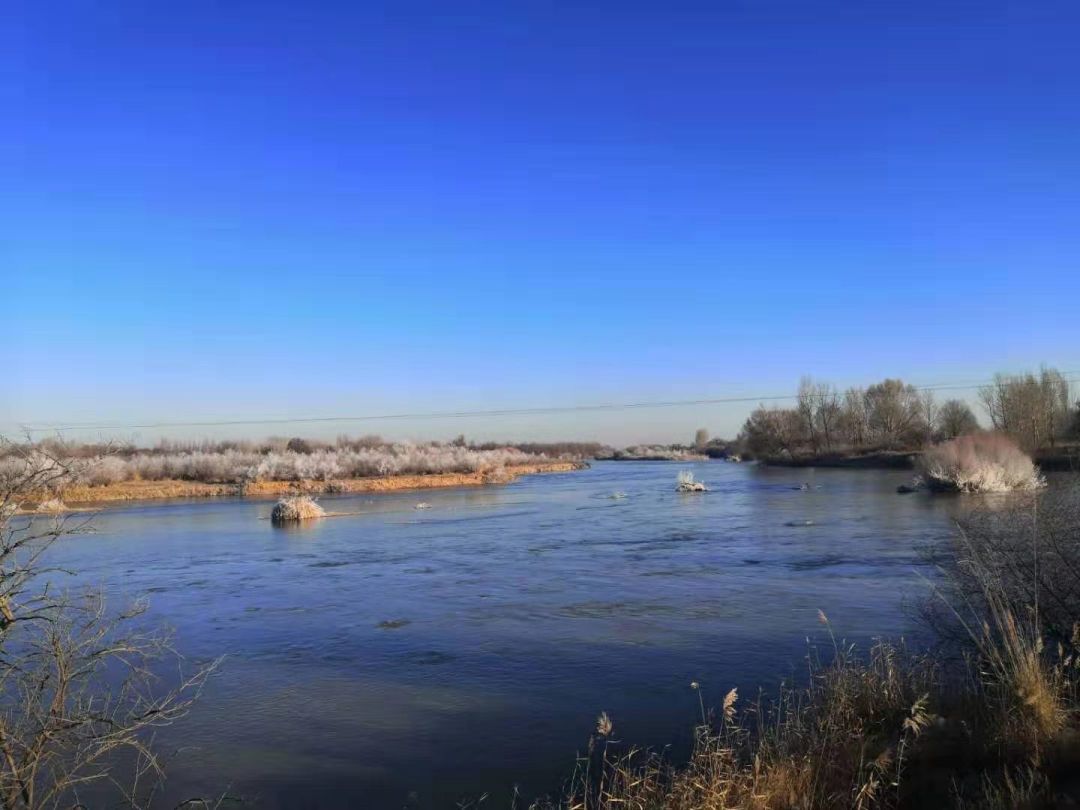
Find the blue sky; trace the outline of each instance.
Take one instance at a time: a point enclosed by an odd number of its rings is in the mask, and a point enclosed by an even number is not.
[[[16,3],[2,38],[0,248],[6,374],[0,398],[0,432],[34,423],[184,421],[491,408],[768,394],[791,391],[805,373],[846,385],[897,375],[916,383],[965,382],[1046,363],[1080,373],[1080,49],[1080,8],[1067,3],[845,3],[781,2],[635,3],[196,2],[173,4],[116,2]],[[288,432],[378,431],[391,436],[598,437],[612,442],[686,439],[697,425],[733,435],[749,407],[733,405],[632,413],[328,426]],[[227,432],[261,436],[270,430],[252,425]]]

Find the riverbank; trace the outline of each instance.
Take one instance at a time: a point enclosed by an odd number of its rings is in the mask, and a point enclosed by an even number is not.
[[[658,461],[673,462],[684,462],[688,463],[697,462],[702,462],[710,460],[708,456],[699,454],[664,454],[648,456],[640,455],[616,455],[595,456],[596,461],[641,462],[654,462]]]
[[[1075,472],[1080,471],[1080,445],[1073,444],[1052,449],[1040,451],[1035,454],[1033,459],[1035,464],[1043,471],[1068,471]]]
[[[507,484],[524,475],[569,472],[586,468],[587,463],[574,461],[539,461],[475,472],[396,475],[341,479],[288,481],[258,481],[241,485],[177,480],[146,481],[142,480],[125,481],[94,486],[80,485],[69,487],[63,492],[63,502],[70,506],[108,502],[161,499],[206,498],[237,496],[257,498],[273,498],[292,493],[316,494],[382,492]]]
[[[922,451],[883,451],[860,454],[829,453],[816,455],[773,457],[761,459],[762,463],[772,466],[793,467],[801,468],[810,467],[861,469],[913,469]]]
[[[905,450],[901,451],[881,451],[859,454],[829,453],[814,455],[771,457],[760,459],[761,463],[781,467],[804,468],[812,467],[860,469],[887,469],[906,470],[915,468],[923,450]],[[1080,446],[1065,446],[1059,448],[1042,450],[1034,454],[1033,461],[1041,471],[1080,471]]]

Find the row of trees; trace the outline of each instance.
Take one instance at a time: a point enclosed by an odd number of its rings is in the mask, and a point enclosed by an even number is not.
[[[922,391],[897,379],[887,379],[864,388],[854,387],[841,392],[833,385],[804,377],[800,383],[795,408],[760,407],[751,413],[739,438],[745,449],[754,455],[815,454],[854,450],[910,448],[968,433],[978,428],[978,423],[970,408],[961,400],[951,399],[939,404],[931,391]]]
[[[794,408],[759,406],[747,419],[739,438],[742,449],[754,455],[813,454],[880,449],[914,449],[977,431],[981,427],[970,407],[963,400],[951,399],[939,403],[932,391],[921,390],[898,379],[887,379],[865,388],[852,387],[842,392],[833,385],[804,377],[800,383]],[[993,383],[980,389],[979,397],[995,430],[1011,435],[1029,452],[1054,444],[1063,437],[1080,432],[1080,404],[1072,405],[1068,380],[1056,369],[1044,368],[1037,374],[997,375]]]
[[[997,374],[993,383],[980,389],[979,396],[994,429],[1009,434],[1029,452],[1048,446],[1052,447],[1062,438],[1080,426],[1080,402],[1073,411],[1068,380],[1057,370],[1043,367],[1037,376],[1031,373],[1012,376]]]
[[[160,439],[153,447],[141,447],[132,442],[94,443],[66,441],[58,437],[47,437],[35,443],[36,448],[54,457],[72,460],[91,461],[105,457],[122,460],[192,456],[223,456],[231,453],[249,456],[270,456],[276,454],[316,455],[320,453],[372,451],[399,454],[402,448],[420,448],[426,452],[435,452],[451,448],[481,452],[516,450],[527,455],[554,458],[588,458],[613,452],[613,448],[598,442],[470,442],[462,433],[450,441],[394,441],[372,434],[355,437],[341,434],[332,442],[312,438],[292,437],[271,437],[261,440],[193,440],[183,441]],[[0,445],[0,460],[17,456],[24,450],[18,445]]]

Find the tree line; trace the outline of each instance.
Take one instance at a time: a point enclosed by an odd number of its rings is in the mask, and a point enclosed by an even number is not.
[[[912,450],[981,430],[981,426],[973,410],[963,400],[952,398],[939,403],[933,391],[919,389],[898,379],[889,378],[864,388],[855,386],[842,392],[832,384],[804,377],[800,382],[794,407],[759,407],[750,414],[738,438],[741,451],[757,457],[808,455],[886,450]],[[978,395],[993,429],[1010,435],[1030,453],[1080,432],[1080,403],[1073,405],[1068,381],[1056,369],[1044,368],[1037,374],[997,375],[991,384],[980,389]]]

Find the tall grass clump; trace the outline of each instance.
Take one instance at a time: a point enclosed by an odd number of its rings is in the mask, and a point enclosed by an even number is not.
[[[928,487],[937,491],[975,492],[984,493],[1036,489],[1044,485],[1044,481],[1029,456],[1022,451],[1012,439],[1002,434],[992,433],[978,433],[957,438],[928,449],[920,459],[920,471]]]
[[[985,595],[990,614],[972,636],[978,651],[988,696],[998,707],[1000,714],[999,735],[1002,743],[1024,750],[1033,762],[1039,762],[1046,747],[1055,745],[1066,723],[1068,683],[1066,669],[1061,654],[1056,658],[1046,650],[1042,631],[1032,614],[1018,614],[1005,602],[1000,593],[991,592]]]
[[[1080,625],[1076,620],[1076,569],[1051,551],[1057,544],[1055,533],[1063,519],[1075,518],[1075,512],[1062,512],[1051,502],[1048,519],[1040,518],[1038,502],[1029,511],[1019,507],[999,514],[1000,527],[1011,527],[1012,543],[1002,546],[999,531],[979,521],[962,521],[958,558],[947,582],[952,600],[966,605],[966,615],[950,604],[950,610],[967,637],[978,665],[979,696],[987,710],[995,716],[999,744],[1020,751],[1034,763],[1038,763],[1048,749],[1056,748],[1077,708],[1077,646],[1080,641]],[[1066,565],[1065,571],[1056,570],[1055,558]],[[1010,519],[1023,516],[1028,525]],[[1075,534],[1077,527],[1074,519],[1070,531]]]
[[[808,684],[800,689],[783,685],[777,698],[739,705],[737,691],[729,690],[717,711],[702,711],[689,758],[679,763],[648,750],[622,746],[611,737],[615,720],[605,716],[580,757],[563,796],[534,802],[533,810],[684,810],[742,808],[749,810],[831,810],[835,808],[1042,807],[1073,806],[1080,793],[1070,775],[1080,762],[1077,743],[1074,651],[1048,654],[1014,614],[1003,613],[975,637],[975,653],[957,670],[950,670],[931,655],[913,655],[901,644],[878,641],[865,656],[841,643],[832,648],[832,661],[822,665],[812,650]]]
[[[685,764],[675,765],[659,755],[640,749],[624,748],[612,738],[614,721],[604,714],[561,799],[536,802],[535,810],[696,810],[700,808],[766,810],[777,808],[866,808],[890,805],[898,797],[917,740],[935,720],[927,696],[937,687],[937,666],[928,658],[913,659],[903,648],[880,642],[865,662],[841,644],[833,648],[834,661],[822,666],[813,655],[810,683],[802,690],[784,686],[776,702],[741,705],[737,689],[727,690],[717,711],[706,711],[698,682],[690,685],[698,694],[701,709],[700,722],[695,728],[693,749]]]
[[[274,524],[281,524],[323,517],[326,513],[324,509],[309,496],[305,495],[298,495],[284,498],[278,501],[273,508],[271,515],[271,519]]]

